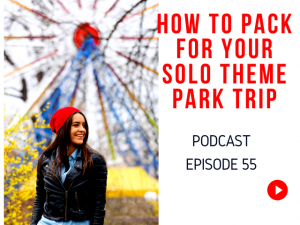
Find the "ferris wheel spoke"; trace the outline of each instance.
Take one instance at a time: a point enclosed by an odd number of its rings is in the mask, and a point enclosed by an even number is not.
[[[41,60],[45,59],[54,55],[59,51],[57,50],[54,51],[54,52],[40,58],[24,66],[20,67],[9,73],[5,75],[4,74],[4,78],[9,76],[15,73],[16,72],[17,72],[27,67],[32,65]]]
[[[27,7],[28,6],[25,6],[18,2],[14,0],[8,0],[11,1],[11,2],[16,4],[18,5],[22,8],[31,12],[37,15],[50,22],[55,23],[59,25],[59,23],[49,18],[42,13],[40,12]]]
[[[113,34],[116,30],[118,26],[128,14],[130,14],[132,10],[133,10],[142,3],[146,1],[147,0],[141,0],[139,1],[133,6],[123,14],[123,15],[116,23],[109,34],[107,38],[106,37],[107,42],[104,48],[104,51],[103,51],[105,55],[105,51],[108,45],[109,41]]]
[[[107,16],[109,12],[111,12],[115,7],[119,0],[116,0],[110,8],[106,11],[105,16]],[[97,0],[94,1],[96,2]]]
[[[129,37],[121,36],[120,39],[125,40],[153,40],[158,41],[159,40],[158,37]]]
[[[10,40],[11,39],[27,39],[31,40],[36,39],[50,39],[58,37],[53,35],[51,36],[4,36],[4,39]]]
[[[69,13],[69,12],[60,0],[57,0],[58,3],[63,9],[68,15]]]
[[[135,63],[135,64],[140,66],[156,74],[157,75],[159,75],[157,71],[153,69],[150,68],[142,63],[135,60],[129,57],[128,57],[121,53],[116,51],[117,54],[129,60],[130,61]]]
[[[103,102],[102,97],[100,85],[97,74],[98,73],[94,70],[93,70],[96,83],[98,95],[99,100],[101,108],[102,115],[104,124],[105,125],[105,129],[108,140],[111,153],[112,159],[115,160],[115,155],[113,147],[112,139],[111,138],[111,134],[109,130],[108,123],[107,119]]]
[[[145,9],[133,14],[127,16],[123,18],[122,22],[123,22],[129,19],[138,15],[140,15],[144,13],[144,12],[154,8],[158,6],[160,4],[156,4],[150,7],[146,8]]]
[[[98,0],[94,0],[93,7],[94,11],[96,9]]]
[[[49,88],[51,88],[51,87],[60,75],[65,68],[65,65],[66,67],[68,61],[66,61],[57,74],[52,80],[46,87],[33,103],[29,108],[30,109],[28,109],[26,114],[30,112],[33,108],[41,99]]]
[[[10,56],[9,56],[5,50],[4,51],[4,57],[5,59],[10,65],[15,66],[15,64],[12,60]]]
[[[154,119],[152,119],[148,112],[146,110],[138,100],[135,96],[129,89],[127,86],[116,73],[111,66],[107,63],[106,64],[110,69],[115,76],[116,76],[119,81],[125,88],[132,100],[136,102],[141,110],[143,111],[146,116],[148,120],[151,124],[156,130],[158,133],[158,127]]]
[[[82,8],[81,1],[82,0],[77,0],[78,6],[80,8]]]

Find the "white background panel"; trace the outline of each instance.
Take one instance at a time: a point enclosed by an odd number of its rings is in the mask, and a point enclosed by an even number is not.
[[[299,127],[300,123],[300,77],[299,73],[300,51],[300,12],[299,1],[233,1],[171,0],[160,0],[160,14],[168,13],[168,34],[160,34],[160,94],[159,98],[160,116],[160,224],[297,224],[300,220],[300,167],[299,163],[300,155],[299,147],[300,135]],[[286,84],[246,84],[246,63],[269,64],[286,63],[285,74],[282,78],[286,80]],[[277,99],[271,103],[271,108],[267,110],[265,99],[263,109],[259,109],[257,104],[256,109],[245,109],[245,90],[240,96],[240,109],[235,109],[235,95],[231,88],[252,88],[256,90],[263,87],[265,95],[267,88],[274,88],[277,93]],[[199,142],[193,147],[192,139],[194,135],[234,135],[252,135],[248,140],[248,148],[244,142],[242,147],[202,147]],[[186,158],[238,158],[238,170],[202,170],[200,166],[195,170],[186,170]],[[178,62],[185,64],[187,70],[189,62],[194,64],[193,77],[198,80],[198,84],[177,84],[174,80],[170,85],[162,82],[164,75],[162,68],[165,63],[169,63],[173,66],[172,75]],[[199,109],[199,88],[208,88],[211,96],[213,88],[224,88],[221,98],[224,109]],[[199,57],[195,59],[189,59],[187,50],[189,38],[197,38],[200,44],[202,38],[210,38],[212,42],[212,58],[201,59],[201,44],[199,48]],[[280,22],[282,13],[292,13],[289,24],[293,34],[270,34],[267,29],[268,14],[276,13],[279,17],[277,24],[281,32]],[[272,200],[267,193],[268,184],[272,181],[278,179],[284,181],[288,187],[288,193],[285,199],[278,201]],[[200,13],[199,34],[185,34],[184,13]],[[244,84],[232,84],[232,63],[244,63]],[[211,80],[209,84],[201,84],[198,78],[201,63],[210,63],[211,71]],[[271,38],[273,59],[263,59],[261,52],[261,38]],[[242,59],[235,58],[234,47],[236,38],[244,38],[246,42],[246,56]],[[179,35],[171,33],[171,16],[174,12],[182,15],[182,31]],[[255,59],[248,57],[248,38],[259,38],[259,57]],[[230,13],[232,17],[232,30],[230,34],[224,34],[221,30],[221,15],[225,13]],[[196,104],[196,109],[184,109],[187,88],[194,88]],[[266,34],[254,34],[254,26],[257,13],[263,13]],[[242,170],[242,158],[256,158],[257,170]],[[242,13],[249,13],[252,17],[252,25],[246,28],[246,34],[241,33],[241,23]],[[183,100],[177,105],[177,109],[173,109],[172,97],[174,88],[180,88],[183,92]],[[186,38],[186,42],[182,44],[186,49],[182,53],[182,58],[176,59],[176,38]],[[225,59],[221,38],[233,38],[228,59]],[[227,84],[222,84],[222,70],[219,66],[220,63],[229,63]],[[210,13],[219,13],[216,25],[216,33],[212,35]],[[259,82],[259,71],[257,65],[253,79]],[[275,66],[274,75],[278,71]]]

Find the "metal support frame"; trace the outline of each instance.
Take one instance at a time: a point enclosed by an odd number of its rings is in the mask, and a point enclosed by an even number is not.
[[[117,81],[111,70],[105,63],[102,55],[96,46],[92,38],[85,40],[78,53],[72,61],[69,71],[60,84],[54,91],[50,97],[45,101],[41,108],[44,109],[49,102],[50,104],[49,110],[42,111],[41,117],[45,120],[45,124],[49,124],[52,115],[60,108],[70,105],[72,97],[74,98],[80,80],[85,70],[87,64],[90,58],[93,68],[93,72],[97,87],[101,97],[101,110],[105,112],[106,127],[112,141],[110,144],[113,149],[112,143],[118,150],[119,154],[123,156],[124,160],[128,166],[143,166],[147,172],[157,177],[158,167],[158,160],[156,155],[152,149],[147,138],[127,104],[121,89],[122,87]],[[50,140],[53,132],[48,128],[35,128],[36,141],[40,141],[46,138],[47,144]],[[40,153],[43,150],[39,149]]]

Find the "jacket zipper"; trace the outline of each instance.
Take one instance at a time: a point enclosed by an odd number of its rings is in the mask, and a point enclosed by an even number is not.
[[[78,197],[77,192],[76,190],[75,192],[75,198],[77,202],[78,210],[79,211],[81,211],[79,205]]]
[[[65,197],[66,201],[65,206],[65,221],[67,221],[67,206],[68,192],[70,189],[74,181],[74,179],[70,185],[68,190],[66,190],[59,178],[55,175],[56,174],[50,173],[55,177],[57,177],[55,178],[59,181],[63,188],[65,192]]]

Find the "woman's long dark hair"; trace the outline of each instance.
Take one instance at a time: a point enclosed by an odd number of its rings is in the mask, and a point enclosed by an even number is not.
[[[56,157],[52,163],[51,173],[55,173],[59,167],[60,169],[60,175],[62,170],[63,156],[68,154],[67,153],[67,149],[71,142],[70,135],[70,130],[71,128],[73,115],[77,113],[81,114],[84,118],[85,120],[85,125],[86,133],[83,142],[80,146],[78,146],[82,151],[83,156],[84,160],[83,165],[83,175],[87,169],[92,166],[93,166],[93,162],[91,158],[90,151],[89,153],[88,148],[93,150],[87,143],[89,132],[88,124],[86,119],[83,113],[77,111],[68,117],[68,118],[64,124],[57,133],[57,134],[54,141],[44,150],[39,159],[38,164],[38,170],[40,174],[41,172],[41,167],[43,159],[45,153],[52,150],[55,151],[58,147],[58,153]],[[101,154],[94,150],[94,152],[98,154],[103,157],[104,161],[106,159]]]

